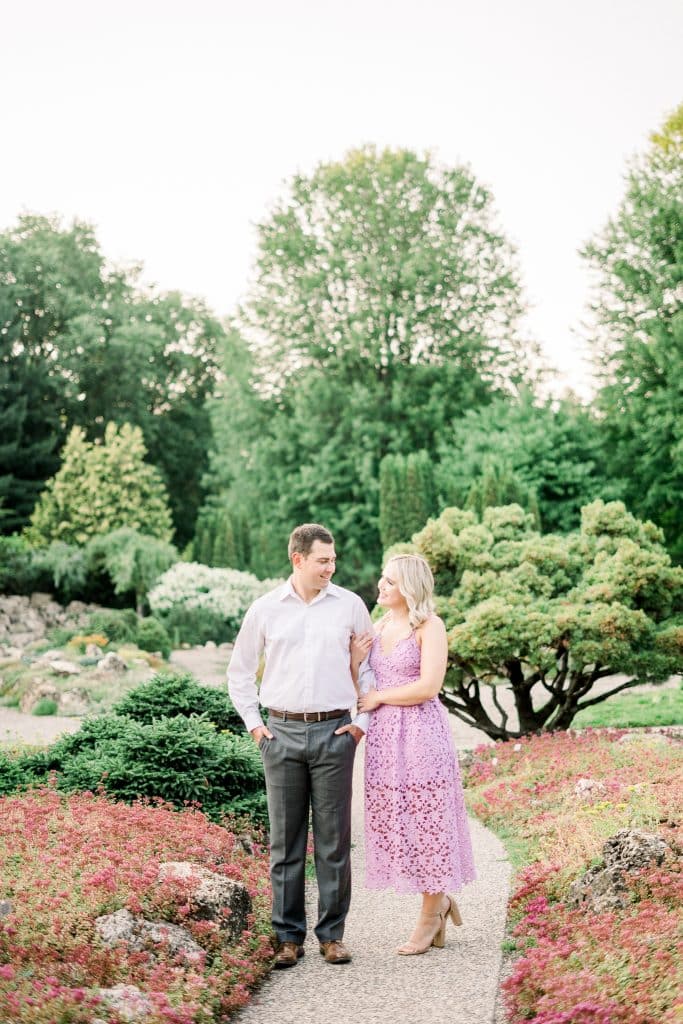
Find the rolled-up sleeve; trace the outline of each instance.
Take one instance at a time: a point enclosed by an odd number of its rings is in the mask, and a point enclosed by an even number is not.
[[[253,605],[246,614],[234,646],[227,673],[228,679],[228,690],[232,703],[244,721],[246,729],[250,731],[264,724],[260,711],[256,678],[260,659],[264,646],[264,636],[259,614]]]

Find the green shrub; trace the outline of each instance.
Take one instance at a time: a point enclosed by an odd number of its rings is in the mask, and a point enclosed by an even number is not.
[[[43,697],[35,705],[31,713],[35,716],[50,716],[56,714],[59,705],[51,698]]]
[[[99,633],[107,636],[110,642],[119,643],[135,643],[138,629],[138,616],[133,609],[103,609],[94,613],[89,617],[86,629],[79,632]],[[71,635],[75,635],[77,631],[73,631]]]
[[[226,814],[248,814],[257,822],[264,823],[267,817],[262,765],[259,752],[249,737],[217,732],[213,725],[201,718],[179,715],[146,723],[112,714],[86,721],[79,732],[63,737],[44,754],[25,759],[18,766],[26,777],[37,780],[54,770],[58,789],[67,792],[102,789],[117,800],[132,801],[139,797],[159,797],[179,807],[186,803],[200,803],[205,813],[216,821]]]
[[[147,724],[163,717],[202,715],[218,729],[242,732],[243,723],[230,701],[227,693],[219,689],[199,685],[190,674],[171,676],[160,674],[130,691],[113,709],[115,713]]]
[[[16,791],[25,785],[29,784],[32,778],[30,771],[25,767],[21,758],[14,758],[10,757],[0,749],[0,797]]]
[[[224,617],[215,612],[205,608],[190,608],[178,605],[163,614],[163,620],[167,630],[173,640],[174,647],[184,643],[195,645],[201,645],[211,640],[217,643],[231,642],[236,637],[236,630],[233,624],[226,621]]]
[[[36,588],[37,578],[37,573],[33,563],[33,552],[27,542],[18,535],[0,536],[0,593],[7,593],[25,595],[29,594]]]
[[[52,541],[49,546],[34,550],[32,564],[37,576],[49,581],[49,588],[62,601],[68,603],[71,599],[82,598],[85,592],[88,575],[88,560],[84,549],[75,545],[59,541]]]
[[[165,626],[155,617],[151,616],[138,621],[136,640],[137,646],[142,650],[151,652],[160,651],[164,658],[169,659],[171,652],[171,641]]]

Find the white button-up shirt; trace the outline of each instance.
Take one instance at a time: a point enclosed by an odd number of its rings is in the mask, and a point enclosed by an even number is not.
[[[247,611],[234,647],[228,669],[228,687],[231,700],[249,731],[263,725],[259,705],[289,712],[310,712],[352,708],[357,700],[350,669],[350,635],[373,629],[369,614],[361,599],[353,593],[330,582],[309,604],[295,592],[291,577],[286,583],[256,600]],[[265,654],[265,667],[260,689],[255,685],[261,654]],[[354,718],[354,723],[366,732],[369,717],[366,713]]]

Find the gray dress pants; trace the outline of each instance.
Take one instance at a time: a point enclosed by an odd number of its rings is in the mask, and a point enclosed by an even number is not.
[[[306,934],[305,895],[305,864],[310,810],[312,817],[315,867],[319,893],[318,916],[315,933],[320,942],[342,939],[351,894],[350,854],[352,774],[356,743],[351,733],[334,735],[335,730],[351,721],[349,714],[341,718],[320,722],[302,722],[270,717],[268,725],[274,739],[262,738],[259,745],[263,760],[267,790],[271,847],[270,864],[273,895],[272,923],[278,940],[302,943]]]

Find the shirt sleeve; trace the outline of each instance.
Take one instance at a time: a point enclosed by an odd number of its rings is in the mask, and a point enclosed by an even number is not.
[[[359,597],[355,614],[354,631],[358,633],[373,631],[372,621],[365,605]],[[376,684],[374,674],[370,667],[368,657],[366,657],[359,668],[359,687],[360,693],[365,693]],[[352,722],[366,734],[370,719],[370,713],[365,712],[356,714]]]
[[[256,679],[260,659],[264,646],[265,638],[259,615],[252,606],[247,612],[236,640],[227,671],[229,696],[234,706],[244,721],[246,729],[250,731],[264,724],[260,712]]]

